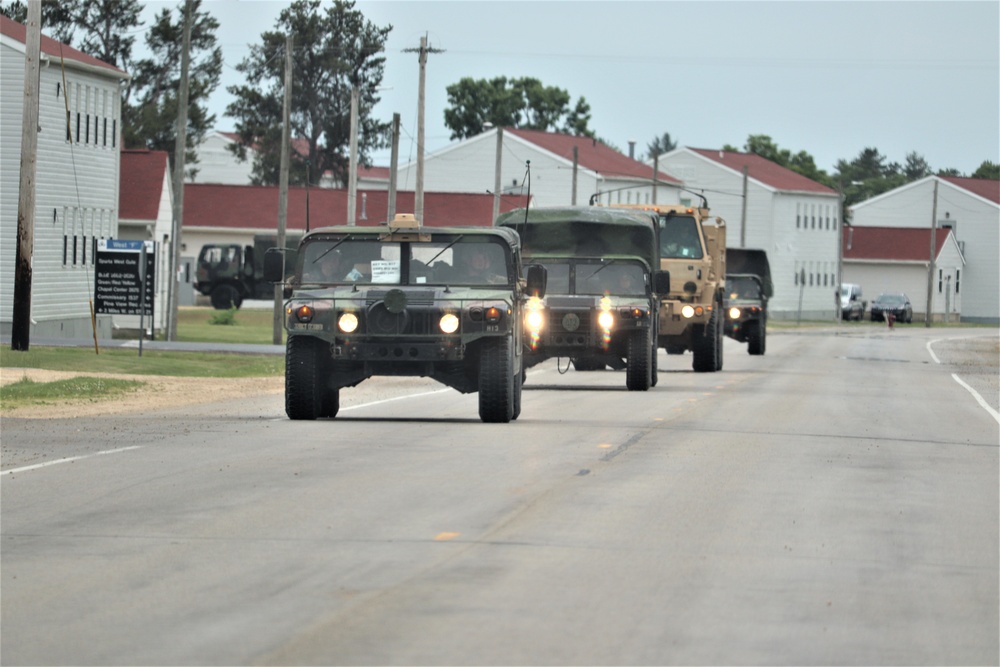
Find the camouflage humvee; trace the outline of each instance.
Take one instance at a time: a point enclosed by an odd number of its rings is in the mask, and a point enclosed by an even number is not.
[[[765,251],[758,249],[728,248],[727,253],[727,265],[730,271],[726,274],[726,291],[724,301],[724,308],[726,312],[725,335],[739,342],[747,342],[749,355],[764,355],[766,348],[767,303],[773,292],[768,259]]]
[[[593,207],[555,207],[513,210],[498,217],[495,223],[497,227],[516,229],[521,237],[524,257],[545,267],[548,281],[545,298],[529,304],[527,331],[528,343],[527,362],[529,366],[552,357],[570,358],[576,370],[625,369],[627,389],[645,391],[657,382],[657,331],[659,299],[657,293],[669,290],[669,274],[658,271],[656,220],[650,213]]]
[[[507,422],[520,416],[523,373],[523,307],[530,293],[544,294],[544,269],[535,267],[522,279],[518,234],[508,229],[420,227],[413,216],[398,216],[390,225],[375,227],[349,226],[320,228],[305,235],[298,249],[294,276],[287,287],[285,325],[287,332],[285,410],[291,420],[337,416],[340,388],[354,386],[374,375],[430,377],[463,393],[479,392],[479,417],[485,422]],[[281,251],[269,253],[265,260],[265,276],[277,283],[282,277]]]

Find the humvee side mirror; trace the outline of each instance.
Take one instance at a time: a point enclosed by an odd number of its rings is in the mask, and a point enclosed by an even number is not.
[[[653,291],[658,294],[668,294],[670,290],[670,278],[669,271],[655,271],[654,276]]]
[[[547,271],[543,265],[532,264],[527,267],[526,278],[528,295],[540,298],[545,296],[547,284]]]
[[[267,282],[274,284],[283,282],[284,278],[284,253],[282,249],[276,248],[270,248],[264,253],[263,268],[263,279]]]

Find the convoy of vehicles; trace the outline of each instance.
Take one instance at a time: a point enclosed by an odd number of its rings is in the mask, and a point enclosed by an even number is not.
[[[209,297],[213,307],[222,310],[234,307],[239,308],[245,299],[268,299],[274,297],[274,289],[272,284],[263,279],[263,258],[267,250],[276,247],[277,235],[255,235],[253,246],[236,244],[207,244],[203,246],[197,259],[194,288],[200,293]],[[285,237],[288,248],[295,248],[301,238],[301,234],[291,234]]]
[[[656,217],[650,213],[589,206],[518,209],[499,216],[495,223],[496,227],[516,230],[520,236],[525,260],[546,267],[547,287],[544,299],[533,300],[528,311],[526,364],[530,366],[552,357],[569,359],[577,370],[594,370],[609,367],[626,370],[626,385],[629,390],[646,391],[657,382],[657,334],[659,294],[669,291],[669,275],[658,270]]]
[[[479,392],[479,417],[485,422],[508,422],[520,416],[524,361],[524,311],[529,298],[545,296],[545,269],[539,266],[528,267],[523,278],[519,237],[512,229],[481,227],[423,227],[410,215],[401,215],[386,226],[347,226],[319,228],[305,235],[294,257],[292,275],[286,284],[286,332],[285,411],[290,419],[333,418],[339,412],[340,390],[377,375],[430,377],[463,393]],[[285,276],[284,252],[274,249],[265,255],[264,280],[278,283]]]
[[[661,295],[658,325],[658,346],[664,348],[668,354],[682,354],[689,350],[693,353],[692,369],[697,372],[714,372],[723,368],[724,313],[723,306],[726,269],[726,225],[721,218],[711,219],[705,198],[699,208],[680,205],[612,205],[611,208],[638,209],[654,212],[658,216],[659,262],[660,269],[669,273],[670,291]]]
[[[730,248],[727,251],[727,271],[725,283],[726,287],[724,305],[726,315],[725,324],[725,335],[738,341],[747,343],[747,350],[750,355],[764,355],[766,347],[767,302],[774,293],[766,251],[758,249]]]

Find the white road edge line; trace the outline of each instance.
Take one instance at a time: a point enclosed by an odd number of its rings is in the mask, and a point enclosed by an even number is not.
[[[962,380],[958,375],[953,373],[952,378],[961,386],[971,393],[980,406],[985,410],[1000,424],[1000,414],[989,405],[976,390]],[[984,335],[970,335],[957,337],[933,339],[926,343],[926,348],[932,358],[937,364],[942,364],[931,348],[933,344],[942,340],[956,340],[970,338],[978,338],[993,337]]]
[[[119,453],[132,450],[140,449],[144,446],[130,446],[122,448],[102,451],[87,455],[65,458],[44,463],[27,466],[0,471],[0,475],[5,475],[28,471],[55,465],[62,464],[104,455]]]

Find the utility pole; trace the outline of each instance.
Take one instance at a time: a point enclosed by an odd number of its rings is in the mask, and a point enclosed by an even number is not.
[[[657,204],[658,176],[658,165],[659,157],[658,153],[654,155],[653,168],[653,173],[652,196],[652,202],[655,206]]]
[[[169,306],[167,329],[167,340],[175,342],[177,335],[178,303],[178,274],[181,258],[181,240],[183,217],[184,189],[184,177],[186,150],[186,131],[188,111],[192,0],[186,0],[184,7],[184,28],[181,65],[181,79],[178,94],[178,111],[174,155],[174,200],[171,259],[167,285]]]
[[[578,184],[578,173],[579,167],[578,150],[578,146],[573,146],[572,176],[571,199],[571,206],[577,206]]]
[[[503,127],[497,127],[497,132],[495,158],[495,173],[493,211],[492,219],[495,221],[499,214],[500,208],[502,181],[502,159],[503,131]]]
[[[277,240],[275,245],[282,250],[285,246],[285,235],[287,224],[287,212],[290,151],[290,115],[292,92],[292,49],[293,41],[292,34],[286,35],[285,54],[282,143],[279,172],[279,198]],[[283,289],[280,283],[274,285],[273,332],[273,344],[280,345],[282,337],[282,305]]]
[[[359,90],[357,85],[353,84],[351,89],[350,110],[349,167],[348,180],[347,225],[356,225],[356,220],[357,175],[358,167],[358,122]]]
[[[17,351],[28,351],[30,342],[33,236],[35,220],[35,186],[39,124],[40,52],[41,24],[41,0],[29,0],[26,28],[23,103],[19,193],[17,215],[17,252],[14,281],[11,339],[11,349]]]
[[[933,193],[932,218],[930,240],[930,254],[928,267],[925,327],[930,328],[932,320],[934,274],[936,267],[936,241],[938,194],[938,188],[939,182],[935,176]]]
[[[387,205],[387,223],[391,223],[395,216],[396,210],[397,173],[398,165],[399,139],[400,117],[400,113],[393,113],[392,132],[388,198]]]
[[[426,35],[421,38],[419,49],[404,49],[404,52],[418,52],[419,70],[418,115],[417,142],[417,159],[414,215],[419,221],[423,221],[424,198],[423,193],[424,163],[424,129],[425,91],[425,76],[427,57],[428,53],[443,53],[443,50],[427,47],[427,40]]]
[[[747,209],[748,189],[748,166],[743,166],[742,196],[741,229],[740,232],[740,248],[745,248],[746,246]]]

